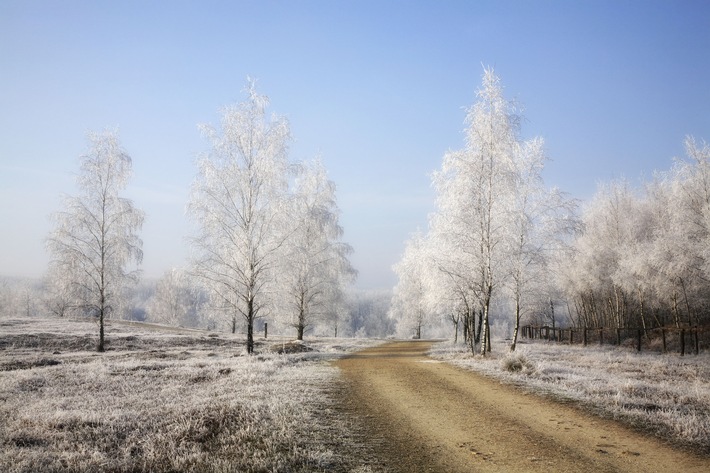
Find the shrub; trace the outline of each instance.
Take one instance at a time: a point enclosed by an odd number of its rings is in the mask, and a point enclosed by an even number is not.
[[[501,368],[503,371],[515,373],[520,372],[524,374],[532,374],[535,370],[534,365],[522,353],[510,352],[501,360]]]

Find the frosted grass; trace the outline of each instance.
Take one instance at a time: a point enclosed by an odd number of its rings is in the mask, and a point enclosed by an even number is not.
[[[479,355],[472,357],[464,345],[447,342],[434,345],[431,355],[435,358],[559,400],[574,402],[603,416],[619,420],[682,446],[710,454],[710,355],[706,353],[682,357],[677,354],[638,353],[625,348],[592,346],[586,347],[536,341],[519,343],[517,351],[509,354],[507,342],[494,343],[492,355],[484,358]]]
[[[334,411],[332,392],[338,371],[325,361],[375,342],[358,340],[323,339],[305,342],[311,351],[286,355],[273,354],[271,347],[285,341],[259,341],[256,356],[245,356],[244,337],[159,327],[148,328],[111,322],[107,334],[107,352],[95,354],[96,325],[85,320],[39,319],[0,319],[0,472],[57,471],[87,472],[92,471],[349,471],[357,466],[357,459],[348,457],[349,445],[348,421]]]

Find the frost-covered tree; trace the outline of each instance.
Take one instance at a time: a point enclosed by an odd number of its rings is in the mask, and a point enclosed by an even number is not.
[[[710,147],[705,143],[698,143],[691,136],[684,141],[688,160],[678,160],[673,170],[673,183],[670,216],[671,214],[672,234],[676,250],[673,262],[667,259],[662,269],[668,279],[675,284],[683,314],[676,305],[673,309],[676,324],[684,323],[689,325],[698,324],[703,307],[710,303],[707,293],[708,270],[710,266],[710,194]]]
[[[196,327],[199,322],[200,306],[204,303],[203,295],[196,284],[190,278],[188,273],[180,269],[173,269],[166,272],[156,285],[153,293],[146,305],[146,310],[149,320],[175,326]]]
[[[104,351],[104,320],[118,310],[125,283],[137,281],[138,273],[131,265],[142,261],[142,243],[137,232],[142,228],[144,213],[136,208],[131,200],[121,196],[131,175],[131,157],[122,149],[116,132],[89,133],[90,149],[81,159],[80,173],[77,182],[81,195],[63,198],[63,210],[53,215],[54,227],[47,240],[47,247],[51,255],[50,278],[58,289],[61,297],[70,301],[70,306],[84,313],[98,318],[99,326],[98,352]]]
[[[325,167],[318,161],[303,164],[297,176],[291,202],[290,223],[292,227],[284,246],[285,250],[283,264],[279,272],[284,298],[287,302],[285,309],[290,320],[289,324],[296,329],[297,339],[302,341],[305,331],[319,321],[323,322],[337,312],[337,307],[343,296],[344,285],[354,278],[355,272],[347,258],[353,249],[341,240],[344,231],[339,224],[339,211],[337,206],[334,183],[328,179]]]
[[[433,173],[432,180],[436,193],[436,210],[430,217],[426,245],[426,257],[415,258],[422,267],[414,272],[407,263],[408,253],[396,268],[401,279],[393,303],[393,311],[401,310],[407,303],[415,305],[402,310],[414,318],[420,301],[424,301],[426,313],[437,314],[453,323],[457,334],[459,321],[463,321],[464,337],[474,353],[478,342],[482,355],[490,350],[490,320],[492,307],[513,306],[514,317],[513,350],[521,318],[538,306],[539,292],[546,292],[549,308],[553,289],[539,284],[554,254],[564,247],[577,225],[574,215],[575,205],[558,190],[545,188],[541,175],[545,160],[543,141],[539,138],[526,141],[520,138],[520,116],[515,104],[504,97],[500,80],[491,68],[485,68],[476,103],[466,113],[463,149],[445,153],[440,171]],[[412,284],[415,277],[421,284]]]
[[[584,232],[575,242],[576,253],[573,264],[577,275],[573,282],[576,286],[577,302],[582,320],[582,325],[590,327],[601,327],[605,326],[617,328],[625,327],[628,314],[628,295],[617,281],[625,250],[633,239],[632,212],[637,207],[636,198],[628,183],[622,180],[600,186],[596,195],[588,204],[583,215]]]
[[[569,238],[579,229],[579,223],[575,216],[576,204],[557,189],[546,189],[541,175],[545,159],[542,139],[537,138],[520,144],[515,155],[516,181],[515,192],[510,194],[508,235],[503,244],[503,254],[507,261],[506,288],[512,297],[514,317],[514,326],[510,350],[515,351],[521,319],[524,315],[540,307],[540,301],[554,313],[554,305],[551,294],[556,291],[550,286],[551,274],[551,265],[559,251],[567,247]],[[554,315],[550,320],[555,327]]]
[[[254,347],[253,333],[255,320],[268,312],[271,303],[270,294],[273,290],[274,272],[279,261],[287,234],[284,223],[290,170],[287,153],[290,136],[289,126],[285,118],[265,115],[269,98],[257,93],[254,82],[250,81],[247,91],[248,97],[244,102],[225,108],[222,113],[220,130],[205,125],[201,128],[212,146],[210,152],[199,161],[198,170],[189,205],[189,211],[200,232],[192,241],[195,252],[194,271],[209,293],[213,309],[221,311],[231,322],[234,332],[239,316],[244,319],[247,329],[247,351],[252,354]]]
[[[349,325],[344,331],[344,335],[359,337],[385,337],[391,335],[394,331],[394,320],[388,316],[392,298],[392,290],[356,290],[352,289],[347,296],[346,302],[350,312],[348,319]]]
[[[334,305],[326,315],[323,326],[323,334],[330,336],[337,337],[344,334],[343,332],[348,333],[348,328],[350,324],[351,313],[347,303],[347,292],[342,292],[337,300],[333,301]]]
[[[457,339],[459,321],[463,326],[464,341],[468,343],[473,353],[476,345],[480,340],[480,333],[483,320],[479,302],[479,282],[477,268],[478,261],[477,254],[466,251],[460,246],[452,245],[445,214],[434,214],[430,221],[430,230],[426,240],[428,249],[429,261],[426,302],[430,312],[451,320],[455,327],[455,339]]]
[[[504,240],[509,237],[507,230],[511,218],[508,205],[515,191],[516,179],[515,157],[520,145],[519,132],[520,117],[513,103],[505,99],[500,80],[491,67],[484,70],[482,87],[477,92],[478,100],[466,115],[465,146],[461,150],[449,152],[444,156],[441,170],[434,174],[433,183],[437,193],[437,211],[432,220],[434,230],[447,248],[455,248],[471,262],[470,280],[466,285],[475,293],[482,318],[481,353],[485,354],[490,348],[489,316],[494,291],[502,284],[505,270],[505,256],[502,252]]]
[[[407,338],[421,339],[423,326],[428,322],[429,317],[426,299],[427,258],[424,238],[421,233],[417,231],[406,243],[402,259],[392,268],[398,277],[398,283],[394,288],[389,316],[397,322],[397,333]]]
[[[710,147],[689,138],[685,142],[688,159],[678,160],[670,171],[656,173],[653,180],[639,190],[632,189],[628,182],[620,181],[602,185],[583,213],[584,231],[574,242],[574,254],[563,267],[565,277],[561,278],[569,300],[573,301],[577,322],[580,326],[612,328],[651,328],[672,323],[677,327],[700,324],[710,304],[707,294],[707,272],[710,243]]]
[[[73,299],[69,281],[65,278],[59,277],[53,277],[51,270],[45,279],[43,301],[45,307],[49,314],[55,315],[59,317],[63,317],[70,314],[76,307],[74,306],[76,301]]]

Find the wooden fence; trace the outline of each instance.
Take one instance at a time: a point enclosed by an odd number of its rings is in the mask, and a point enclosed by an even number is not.
[[[703,349],[707,349],[710,327],[687,326],[683,327],[663,327],[651,329],[633,328],[561,328],[546,326],[535,326],[529,325],[521,327],[521,338],[546,340],[572,344],[578,343],[586,346],[593,343],[623,345],[633,345],[639,353],[644,346],[649,347],[654,339],[664,353],[669,352],[669,345],[678,350],[681,356],[691,352],[697,355]]]

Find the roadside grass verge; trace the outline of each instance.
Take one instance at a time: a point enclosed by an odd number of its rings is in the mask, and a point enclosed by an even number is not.
[[[618,420],[677,445],[710,456],[710,353],[682,357],[677,354],[638,353],[627,349],[609,346],[580,347],[541,341],[519,343],[515,353],[509,353],[507,343],[494,341],[492,354],[486,357],[472,356],[465,345],[445,342],[434,345],[431,352],[432,357],[485,375],[515,386],[565,402],[572,402],[601,416]]]
[[[93,321],[25,318],[21,319],[0,319],[0,472],[73,471],[152,472],[207,471],[273,472],[350,471],[357,467],[356,449],[348,429],[349,421],[338,416],[332,395],[338,371],[326,361],[375,342],[343,339],[320,339],[306,342],[310,349],[282,355],[270,348],[286,341],[259,341],[256,355],[247,357],[241,336],[109,322],[106,353],[93,352],[97,330]]]

